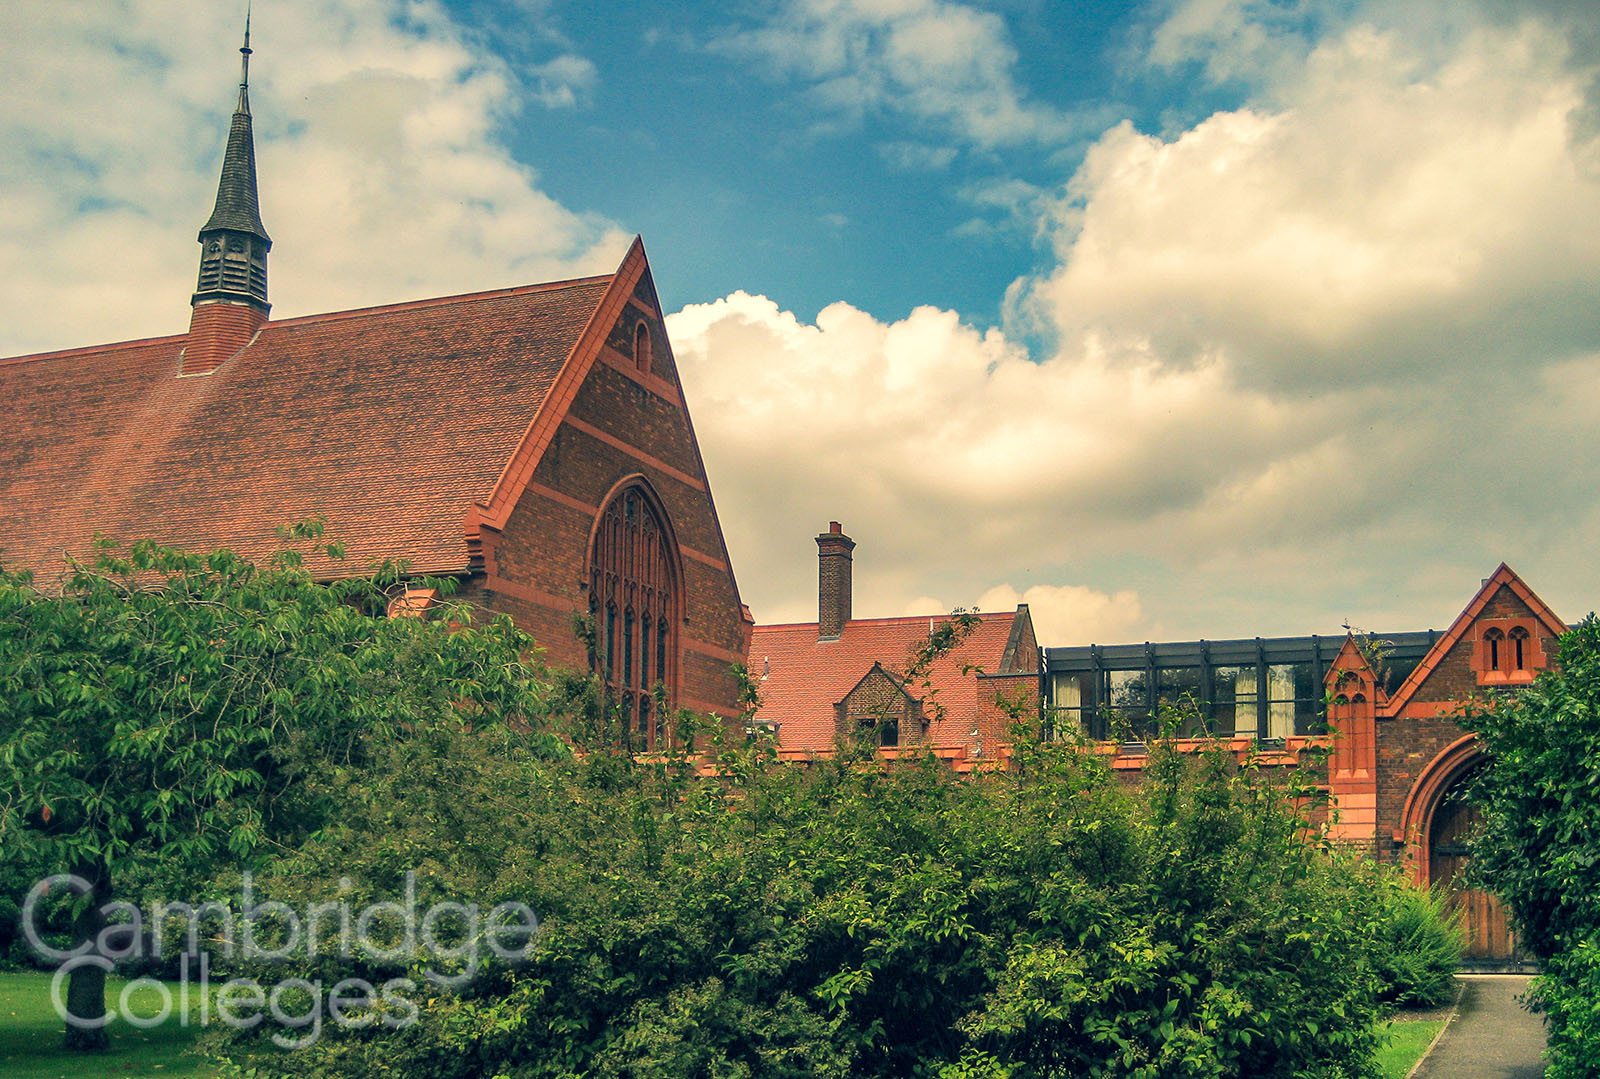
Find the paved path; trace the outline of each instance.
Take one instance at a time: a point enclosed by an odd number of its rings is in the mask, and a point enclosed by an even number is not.
[[[1463,993],[1456,1014],[1445,1030],[1444,1035],[1414,1074],[1414,1079],[1542,1079],[1545,1063],[1541,1058],[1546,1042],[1542,1017],[1526,1011],[1516,998],[1527,991],[1530,978],[1525,975],[1460,975]]]

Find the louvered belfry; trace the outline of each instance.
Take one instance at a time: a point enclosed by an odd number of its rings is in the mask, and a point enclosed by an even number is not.
[[[208,374],[248,344],[266,321],[270,307],[267,290],[267,255],[272,243],[260,220],[251,117],[248,100],[249,28],[246,24],[238,99],[232,119],[214,209],[198,236],[202,251],[197,288],[192,298],[191,328],[183,356],[182,374]]]

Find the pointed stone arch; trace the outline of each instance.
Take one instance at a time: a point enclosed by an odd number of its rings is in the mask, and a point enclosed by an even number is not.
[[[591,667],[606,685],[608,698],[619,708],[625,742],[645,748],[668,739],[660,713],[676,703],[682,641],[679,629],[684,617],[683,566],[675,532],[663,501],[645,475],[636,472],[617,481],[607,493],[591,526],[585,557],[585,585],[594,633]],[[658,701],[656,687],[663,691]]]
[[[1477,809],[1461,797],[1470,776],[1485,760],[1476,735],[1468,734],[1444,747],[1423,770],[1409,793],[1403,810],[1400,835],[1414,880],[1420,885],[1444,889],[1453,908],[1457,911],[1467,938],[1462,963],[1467,968],[1497,970],[1520,969],[1525,960],[1519,953],[1503,904],[1492,893],[1468,886],[1460,876],[1469,858],[1467,841],[1477,821]]]
[[[1430,833],[1434,815],[1445,796],[1481,762],[1482,752],[1475,734],[1468,734],[1449,744],[1426,765],[1411,788],[1402,810],[1400,834],[1396,838],[1405,845],[1405,858],[1410,862],[1413,877],[1420,884],[1427,886],[1430,855]]]

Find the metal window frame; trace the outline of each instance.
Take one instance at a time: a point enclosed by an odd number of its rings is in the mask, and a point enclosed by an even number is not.
[[[1267,741],[1272,700],[1269,671],[1272,666],[1310,664],[1316,686],[1321,686],[1327,671],[1343,646],[1344,635],[1314,635],[1293,637],[1265,637],[1107,645],[1096,643],[1083,646],[1041,649],[1042,681],[1047,694],[1046,707],[1053,716],[1055,675],[1087,675],[1093,702],[1083,702],[1078,719],[1090,737],[1104,742],[1110,732],[1103,727],[1110,697],[1110,681],[1113,671],[1139,671],[1146,676],[1146,706],[1155,715],[1160,670],[1199,667],[1203,706],[1208,723],[1215,719],[1216,692],[1214,672],[1224,666],[1256,669],[1257,741]],[[1391,644],[1390,658],[1400,662],[1421,661],[1439,638],[1438,630],[1373,635]],[[1294,716],[1291,733],[1296,736],[1311,734],[1324,717],[1324,702],[1316,699],[1308,710],[1311,718],[1302,722],[1301,697],[1293,696]]]

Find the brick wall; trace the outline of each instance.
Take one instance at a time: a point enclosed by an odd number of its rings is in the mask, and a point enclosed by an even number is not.
[[[1006,657],[1007,662],[1002,665],[1002,673],[1025,672],[1036,674],[1040,667],[1040,652],[1030,614],[1025,614],[1021,620],[1014,654]]]
[[[979,712],[976,718],[977,738],[972,748],[974,756],[993,757],[1001,746],[1012,741],[1011,729],[1019,717],[1025,722],[1035,721],[1039,714],[1039,677],[1036,668],[1012,674],[979,675]],[[972,741],[968,733],[962,741]]]
[[[1405,803],[1423,770],[1448,746],[1467,733],[1456,719],[1464,702],[1486,696],[1487,691],[1480,686],[1473,659],[1479,636],[1477,628],[1484,620],[1533,617],[1533,611],[1513,589],[1503,584],[1491,597],[1475,621],[1448,650],[1396,716],[1377,720],[1377,847],[1383,860],[1398,861],[1404,853],[1393,837],[1400,830]],[[1553,637],[1540,637],[1545,656],[1554,656],[1556,643]]]
[[[677,628],[677,706],[736,715],[738,686],[730,667],[744,659],[745,629],[732,573],[726,562],[722,538],[663,325],[654,308],[654,292],[647,274],[609,332],[600,360],[593,365],[495,545],[489,575],[472,583],[469,596],[495,611],[509,614],[540,643],[550,664],[585,669],[588,658],[574,630],[574,617],[587,613],[587,559],[592,525],[620,480],[641,475],[659,498],[679,548],[681,620]],[[642,321],[653,336],[650,372],[640,372],[633,365],[633,334]]]
[[[918,706],[883,669],[875,666],[845,697],[838,710],[836,731],[839,737],[850,739],[862,727],[892,721],[898,724],[898,744],[902,746],[918,745],[924,741],[924,729]]]
[[[1377,846],[1382,860],[1393,861],[1398,859],[1398,847],[1393,837],[1400,827],[1404,804],[1423,769],[1449,745],[1462,737],[1465,732],[1449,713],[1430,717],[1404,716],[1377,721]]]

